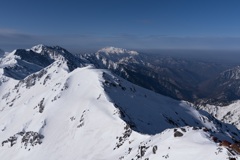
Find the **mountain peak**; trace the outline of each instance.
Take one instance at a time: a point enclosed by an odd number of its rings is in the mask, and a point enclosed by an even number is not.
[[[41,53],[43,49],[44,45],[43,44],[39,44],[39,45],[34,46],[30,49],[33,51],[37,53]]]
[[[65,49],[58,46],[48,46],[41,44],[38,45],[34,46],[30,49],[19,49],[15,50],[10,54],[6,57],[5,57],[0,61],[0,65],[4,70],[4,75],[18,80],[23,79],[27,76],[33,73],[43,69],[51,64],[55,61],[59,61],[63,63],[67,63],[67,65],[70,72],[78,67],[83,66],[85,62],[84,62],[77,58]]]
[[[125,54],[136,55],[140,54],[138,52],[134,51],[127,50],[122,48],[118,48],[110,46],[111,47],[106,47],[99,50],[98,53],[106,53],[107,55],[114,54],[120,55],[121,54]]]
[[[49,46],[41,44],[37,44],[39,45],[34,46],[29,50],[31,50],[37,53],[41,53],[51,51],[51,52],[55,51],[57,54],[57,52],[60,53],[65,54],[63,53],[69,52],[67,50],[59,46]]]

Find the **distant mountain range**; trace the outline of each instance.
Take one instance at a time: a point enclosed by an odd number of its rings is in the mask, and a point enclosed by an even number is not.
[[[203,94],[205,94],[209,96],[205,97],[204,102],[206,104],[213,104],[224,105],[228,105],[234,101],[239,100],[240,98],[240,87],[239,89],[240,83],[240,66],[237,66],[226,70],[222,72],[212,79],[207,82],[204,87]]]
[[[68,57],[64,57],[70,61],[73,66],[69,66],[70,70],[72,70],[78,66],[82,66],[92,63],[95,67],[103,69],[108,69],[125,79],[133,83],[156,92],[176,99],[189,101],[193,103],[202,105],[207,104],[222,105],[228,105],[237,100],[240,99],[239,82],[238,75],[240,73],[239,66],[234,66],[229,64],[215,63],[201,61],[191,60],[162,56],[155,54],[142,54],[135,51],[129,51],[125,49],[110,47],[104,48],[95,53],[74,56],[64,49],[58,46],[54,47],[48,47],[43,45],[39,45],[27,50],[20,49],[14,50],[14,56],[22,59],[16,58],[11,61],[10,62],[13,52],[4,59],[8,59],[8,66],[4,67],[4,74],[19,80],[34,72],[38,71],[52,63],[52,62],[58,58],[54,53],[59,52],[62,56],[71,55]],[[9,70],[10,67],[14,67],[14,69]],[[29,64],[29,56],[31,61]]]
[[[221,105],[226,105],[231,103],[236,100],[240,99],[240,95],[236,89],[239,81],[234,79],[236,78],[227,74],[234,74],[239,71],[238,67],[227,64],[182,59],[157,55],[147,54],[141,54],[134,51],[129,51],[120,48],[108,47],[109,48],[104,48],[93,54],[85,54],[82,58],[86,59],[99,68],[109,69],[113,72],[131,82],[164,95],[169,96],[175,99],[186,100],[198,104],[208,104],[206,103]],[[235,73],[226,73],[232,71],[230,70],[235,70]],[[232,84],[230,87],[225,80]],[[225,75],[230,77],[224,79]]]
[[[0,140],[0,157],[4,160],[32,159],[36,160],[49,159],[82,159],[86,160],[101,159],[139,160],[178,159],[195,160],[210,159],[240,159],[240,131],[234,125],[218,120],[206,111],[195,109],[198,107],[188,102],[176,100],[183,98],[195,99],[198,95],[191,95],[195,86],[191,83],[197,84],[213,77],[223,75],[227,78],[234,79],[238,77],[234,71],[231,75],[221,71],[226,69],[224,65],[219,67],[215,64],[198,63],[171,58],[162,58],[140,54],[134,51],[111,47],[101,49],[96,54],[87,54],[76,57],[66,50],[58,46],[52,47],[39,45],[29,49],[18,49],[6,55],[0,59]],[[161,95],[156,92],[163,93],[176,99],[174,99]],[[149,88],[155,92],[145,89],[137,85]],[[209,74],[203,74],[205,69]]]

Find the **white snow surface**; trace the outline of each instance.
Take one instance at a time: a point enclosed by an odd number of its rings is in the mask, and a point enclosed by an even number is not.
[[[103,52],[104,53],[109,54],[107,55],[114,54],[120,55],[123,54],[136,55],[140,54],[138,52],[134,51],[132,51],[120,48],[112,47],[106,47],[101,49],[97,52],[99,53]]]
[[[117,69],[121,70],[121,68],[118,68],[122,65],[120,64],[129,63],[139,63],[138,57],[139,53],[135,51],[132,51],[120,48],[112,47],[106,47],[99,50],[95,53],[97,59],[95,63],[101,68],[104,68],[117,70]]]
[[[199,108],[203,110],[205,110],[209,113],[210,113],[215,117],[220,120],[226,123],[232,124],[235,125],[240,131],[240,101],[236,101],[229,105],[225,106],[221,106],[209,105],[209,104],[205,106],[200,106]]]
[[[15,55],[14,55],[16,51],[16,50],[13,51],[9,53],[7,53],[2,57],[0,57],[0,69],[3,68],[7,67],[11,67],[15,65],[17,63],[16,59],[20,58],[19,57]]]
[[[219,127],[213,119],[209,119],[205,114],[196,110],[186,102],[181,101],[177,101],[142,88],[128,82],[112,74],[106,70],[96,69],[90,66],[75,69],[70,73],[67,64],[63,61],[57,60],[49,66],[21,80],[10,79],[0,85],[0,159],[3,160],[24,160],[28,159],[39,160],[95,160],[140,159],[159,160],[163,159],[174,160],[209,160],[218,159],[222,160],[226,159],[231,155],[226,148],[219,146],[211,140],[210,132],[205,132],[202,128],[195,129],[191,126],[205,127],[213,131],[221,137]],[[176,131],[180,131],[183,135],[179,137],[173,137]],[[238,155],[232,156],[238,158]]]
[[[43,44],[39,44],[39,45],[34,46],[30,49],[33,51],[37,53],[41,53],[43,50],[44,45]]]

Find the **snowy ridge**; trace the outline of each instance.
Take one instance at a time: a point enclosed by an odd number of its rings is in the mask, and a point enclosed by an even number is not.
[[[44,45],[43,44],[39,44],[39,45],[34,46],[30,49],[33,51],[37,53],[41,53],[43,51]]]
[[[199,106],[198,108],[206,111],[211,114],[215,117],[223,122],[235,125],[239,130],[240,128],[240,101],[237,101],[227,106],[220,106],[210,105],[208,104],[204,106]]]
[[[67,62],[68,67],[70,71],[71,71],[78,67],[84,66],[86,62],[82,60],[79,59],[66,50],[58,46],[53,47],[41,45],[36,45],[38,46],[35,46],[30,49],[18,49],[12,52],[1,59],[0,60],[0,66],[4,71],[4,75],[5,75],[14,79],[20,80],[33,73],[37,72],[53,63],[54,61],[58,61]]]
[[[220,122],[206,112],[197,110],[189,103],[182,101],[178,101],[155,93],[135,85],[111,73],[107,70],[96,69],[92,65],[75,69],[70,72],[68,61],[56,60],[49,65],[38,71],[31,74],[20,80],[11,79],[0,86],[0,157],[4,160],[12,160],[31,159],[38,160],[47,159],[56,160],[60,159],[67,160],[69,159],[74,160],[82,159],[86,160],[101,159],[111,160],[114,159],[127,160],[132,159],[136,160],[145,159],[153,160],[170,159],[200,160],[205,159],[229,159],[229,157],[239,158],[238,153],[229,147],[219,146],[219,141],[227,140],[232,143],[239,141],[240,133],[234,126]],[[215,137],[216,142],[214,142],[213,137]]]
[[[16,50],[15,50],[11,52],[6,54],[2,57],[0,59],[0,68],[11,67],[12,67],[17,63],[16,59],[19,58],[19,57],[15,55]]]
[[[40,44],[35,46],[34,46],[30,49],[25,50],[28,51],[30,50],[36,53],[49,57],[51,59],[57,61],[55,60],[70,61],[69,63],[78,63],[78,65],[80,64],[77,61],[75,56],[74,56],[69,52],[65,49],[59,46],[48,46]],[[78,61],[81,61],[79,59],[78,59]],[[76,66],[77,67],[79,67],[80,66]]]
[[[122,64],[130,63],[135,64],[133,63],[137,64],[141,63],[141,60],[139,58],[140,54],[138,52],[134,51],[130,51],[125,49],[112,47],[106,47],[97,51],[96,53],[92,54],[85,54],[83,57],[93,64],[98,68],[105,69],[111,69],[120,71],[125,72],[123,68],[122,69]]]

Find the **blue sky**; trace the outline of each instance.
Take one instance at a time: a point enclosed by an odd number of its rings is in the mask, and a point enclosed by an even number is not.
[[[35,44],[58,45],[62,46],[72,51],[93,50],[108,46],[113,46],[134,49],[209,49],[240,50],[240,0],[73,0],[43,0],[39,1],[35,0],[1,0],[0,15],[0,48],[7,50],[11,50],[17,48],[28,48]]]

